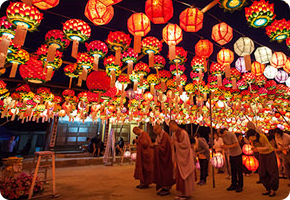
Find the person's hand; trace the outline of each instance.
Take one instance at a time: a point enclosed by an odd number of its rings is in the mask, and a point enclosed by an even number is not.
[[[254,152],[258,152],[258,149],[256,147],[252,147],[252,149]]]
[[[227,149],[227,145],[223,144],[225,145],[221,145],[222,150],[223,149]]]

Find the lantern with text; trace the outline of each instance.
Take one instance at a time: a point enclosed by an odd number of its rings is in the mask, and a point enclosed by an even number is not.
[[[268,65],[265,69],[263,74],[264,74],[265,77],[269,79],[274,79],[276,76],[278,72],[278,69],[270,65]]]
[[[114,8],[111,6],[107,6],[100,1],[98,0],[89,0],[86,5],[84,15],[95,25],[105,25],[109,23],[112,19],[114,15]]]
[[[246,158],[243,162],[244,166],[250,171],[256,171],[258,169],[259,165],[259,163],[257,159],[253,156],[246,156]]]
[[[97,93],[99,93],[98,102],[100,101],[101,93],[103,93],[110,89],[110,77],[107,76],[106,72],[100,71],[93,71],[87,78],[86,84],[88,89],[92,92]]]
[[[137,62],[138,54],[139,53],[134,53],[134,50],[133,49],[129,47],[122,55],[121,57],[122,61],[128,64],[127,69],[127,73],[129,76],[132,72],[133,68],[133,64]]]
[[[159,79],[158,79],[157,75],[153,74],[150,74],[149,76],[148,74],[147,81],[150,86],[150,92],[153,96],[154,94],[154,86],[158,84],[159,83]]]
[[[183,38],[183,36],[182,29],[176,24],[168,24],[163,28],[162,35],[164,40],[169,46],[169,60],[172,60],[176,58],[176,53],[175,46],[181,42]]]
[[[216,42],[221,45],[224,45],[231,41],[233,37],[233,29],[227,24],[223,22],[222,22],[218,24],[214,26],[213,25],[212,32],[212,39]]]
[[[281,41],[289,37],[290,35],[290,21],[286,21],[285,19],[280,19],[282,20],[276,20],[270,25],[266,27],[266,33],[271,39],[272,40]]]
[[[114,55],[111,55],[107,57],[104,60],[104,67],[105,65],[107,75],[111,77],[111,87],[114,87],[116,79],[116,76],[119,76],[121,73],[122,62],[121,61],[119,65],[115,62],[116,60]]]
[[[142,41],[142,51],[144,54],[148,54],[149,58],[149,67],[153,67],[154,65],[154,54],[158,54],[162,49],[162,44],[157,38],[151,36],[144,38]]]
[[[67,20],[63,25],[63,31],[66,36],[69,40],[73,41],[72,53],[71,56],[75,58],[77,58],[78,54],[78,50],[79,42],[83,42],[87,40],[91,35],[91,29],[90,27],[85,21],[77,19],[69,19],[71,20]]]
[[[101,59],[105,57],[108,52],[108,48],[106,44],[103,42],[98,40],[94,40],[94,41],[85,44],[87,48],[88,53],[92,56],[94,57],[93,64],[93,70],[96,71],[98,70],[99,59]]]
[[[171,73],[169,71],[165,70],[161,70],[160,72],[159,70],[159,76],[161,83],[161,88],[162,92],[165,92],[166,88],[165,90],[166,86],[166,81],[170,79],[171,77]]]
[[[204,14],[199,9],[195,8],[188,8],[181,12],[181,13],[179,17],[180,25],[180,26],[184,31],[189,32],[196,32],[203,28],[203,22]]]
[[[149,19],[155,24],[164,24],[168,22],[173,16],[173,7],[172,0],[147,0],[145,4],[145,12]]]
[[[12,62],[12,66],[9,77],[12,78],[14,78],[16,74],[18,66],[19,65],[26,63],[29,59],[29,53],[26,51],[22,49],[17,50],[15,53],[10,54],[12,55],[8,57],[7,58],[7,62],[8,60],[11,64]]]
[[[279,83],[285,83],[289,76],[288,73],[283,70],[279,70],[281,71],[278,71],[277,75],[275,76],[275,80]]]
[[[254,62],[253,62],[251,66],[252,66],[252,71],[251,69],[252,73],[256,76],[258,76],[262,75],[265,69],[265,65],[260,63],[256,61]]]
[[[39,12],[39,10],[33,6],[28,6],[27,4],[20,2],[19,2],[10,3],[6,11],[6,14],[8,21],[17,27],[16,29],[15,36],[13,42],[15,44],[23,47],[26,36],[27,30],[30,31],[34,31],[40,25],[41,21],[43,18],[43,14]]]
[[[71,88],[72,80],[72,78],[74,78],[78,77],[77,70],[76,72],[77,66],[77,64],[71,64],[67,65],[66,67],[64,67],[63,71],[64,69],[64,74],[70,78],[69,84],[69,88]]]
[[[213,75],[217,76],[218,86],[220,86],[221,88],[222,84],[222,76],[225,72],[225,66],[219,63],[212,63],[210,67],[210,71],[212,74]]]
[[[217,62],[225,66],[225,75],[228,79],[231,76],[230,65],[233,61],[234,59],[234,54],[231,50],[227,49],[222,49],[218,52],[217,57]]]
[[[261,1],[254,1],[252,5],[250,7],[246,8],[245,9],[245,14],[247,21],[251,27],[258,28],[264,27],[272,23],[272,22],[276,16],[274,13],[274,4],[270,4],[264,0],[259,0]]]
[[[262,47],[258,47],[254,53],[256,61],[257,61],[262,64],[264,64],[269,63],[272,57],[272,50],[269,48],[264,46]]]
[[[274,52],[270,61],[270,63],[273,67],[277,68],[281,68],[284,67],[285,63],[286,64],[287,59],[286,55],[282,52],[275,52],[275,54]]]
[[[87,78],[88,72],[89,74],[92,68],[93,68],[93,64],[94,58],[87,53],[78,53],[77,60],[77,69],[79,76],[78,85],[80,88],[82,84],[82,80],[84,80],[84,82]]]
[[[254,43],[250,38],[246,37],[241,37],[235,42],[234,47],[234,49],[235,53],[239,56],[243,56],[245,61],[246,68],[247,70],[251,70],[251,59],[250,55],[254,50]]]
[[[213,51],[213,44],[208,40],[199,40],[197,44],[195,46],[195,51],[196,55],[200,57],[205,58],[205,62],[206,60],[208,58],[209,58]],[[205,66],[204,70],[206,73],[207,69],[206,63],[203,65]]]
[[[134,37],[134,53],[140,53],[141,51],[141,37],[143,37],[149,33],[151,29],[151,26],[149,18],[143,13],[135,13],[130,16],[131,17],[127,20],[127,24],[128,30]]]

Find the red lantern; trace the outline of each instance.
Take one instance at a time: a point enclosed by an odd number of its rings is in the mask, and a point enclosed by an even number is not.
[[[99,59],[104,58],[107,53],[108,53],[108,49],[107,45],[103,42],[98,40],[94,40],[88,44],[86,42],[86,45],[88,53],[94,57],[93,65],[93,69],[94,71],[98,71],[98,69]]]
[[[144,97],[145,101],[152,101],[153,100],[153,96],[150,92],[146,92],[143,97]]]
[[[219,63],[225,66],[225,74],[227,78],[230,78],[231,74],[230,69],[230,64],[233,62],[234,58],[234,54],[231,50],[227,49],[223,49],[219,51],[217,55],[217,59],[218,63]]]
[[[203,20],[204,16],[202,12],[199,9],[195,8],[188,8],[181,12],[181,13],[179,17],[180,22],[180,26],[184,31],[189,32],[196,32],[200,30],[203,26]]]
[[[114,15],[114,9],[112,6],[108,6],[102,3],[101,1],[97,0],[89,0],[86,5],[85,10],[85,15],[93,24],[98,25],[105,25],[109,23],[113,17]]]
[[[211,53],[212,55],[213,49],[213,44],[208,40],[199,40],[197,44],[195,46],[195,52],[198,56],[206,58],[210,57]]]
[[[87,78],[86,85],[87,83],[87,87],[90,91],[98,93],[104,93],[105,92],[110,89],[110,79],[107,75],[106,72],[100,71],[93,71]],[[98,102],[100,99],[100,94],[99,95]]]
[[[99,1],[105,5],[106,6],[114,5],[122,1],[123,0],[97,0]]]
[[[232,40],[233,36],[233,30],[230,26],[223,22],[222,22],[218,24],[214,26],[213,25],[212,32],[212,39],[218,43],[218,44],[222,45],[226,44]]]
[[[259,165],[259,163],[257,159],[253,156],[247,156],[244,161],[243,163],[248,170],[252,171],[256,171],[258,169]]]
[[[149,19],[155,24],[163,24],[168,22],[173,16],[173,7],[172,0],[147,0],[145,4],[145,12]]]
[[[275,54],[274,52],[270,61],[270,63],[273,67],[277,68],[281,68],[285,66],[283,65],[285,65],[287,60],[287,56],[282,52],[275,52]]]
[[[257,76],[258,76],[262,75],[265,69],[265,65],[260,63],[256,61],[254,62],[253,62],[251,66],[252,66],[252,73]]]
[[[182,41],[183,37],[182,29],[176,24],[167,24],[163,29],[162,33],[164,41],[169,45],[169,59],[172,60],[176,58],[175,46]]]
[[[243,153],[246,155],[252,155],[253,153],[252,146],[249,144],[245,144],[242,148]]]
[[[35,6],[42,10],[45,10],[56,7],[59,3],[59,0],[33,0],[32,3]]]
[[[128,64],[127,69],[127,73],[128,75],[132,74],[133,66],[133,64],[137,62],[138,54],[133,52],[135,51],[131,48],[128,48],[122,55],[121,57],[123,62],[127,63]]]
[[[157,38],[151,36],[144,38],[142,41],[142,51],[144,54],[148,54],[149,58],[149,67],[153,67],[154,65],[154,54],[158,54],[162,49],[162,44]]]
[[[151,29],[150,21],[148,17],[143,13],[133,13],[127,21],[127,26],[129,31],[134,37],[134,52],[136,53],[140,53],[141,51],[141,37],[144,37]]]
[[[169,71],[165,70],[161,70],[160,72],[159,70],[159,77],[161,81],[161,88],[162,92],[165,92],[166,84],[165,86],[166,81],[170,79],[171,77],[171,73]]]

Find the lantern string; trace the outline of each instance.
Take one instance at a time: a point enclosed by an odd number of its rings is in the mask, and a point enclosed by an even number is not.
[[[125,10],[135,13],[138,13],[136,11],[123,7],[119,5],[116,4],[113,6],[118,7]]]

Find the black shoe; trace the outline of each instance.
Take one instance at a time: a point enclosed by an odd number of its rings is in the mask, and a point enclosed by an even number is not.
[[[222,171],[218,171],[218,174],[224,174],[224,172]]]
[[[270,195],[270,192],[268,191],[261,194],[263,195],[267,196],[265,195]]]
[[[139,189],[146,189],[150,187],[147,185],[141,185],[140,184]]]
[[[237,186],[233,185],[232,185],[226,189],[228,190],[226,191],[232,191],[237,189]]]
[[[243,191],[242,187],[237,187],[236,192],[238,193]]]
[[[274,191],[273,193],[269,194],[269,197],[273,197],[277,195],[276,194]]]
[[[167,190],[165,190],[161,191],[158,195],[163,196],[169,195],[171,193]]]
[[[255,183],[260,184],[262,183],[262,182],[260,180]]]
[[[137,185],[136,188],[140,188],[140,185]]]

